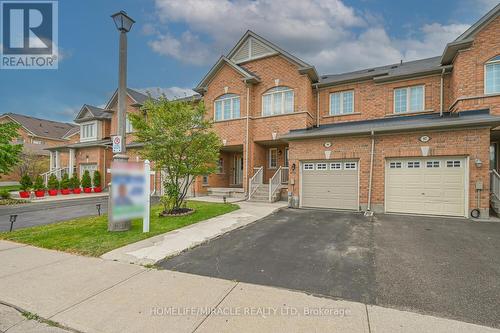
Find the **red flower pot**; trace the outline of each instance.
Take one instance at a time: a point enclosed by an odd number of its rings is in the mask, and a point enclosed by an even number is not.
[[[99,193],[102,192],[102,188],[100,187],[94,187],[93,189],[95,193]]]
[[[45,193],[45,190],[35,190],[34,192],[36,197],[44,197]]]
[[[66,195],[70,194],[70,190],[68,189],[61,189],[61,194]]]
[[[72,190],[74,194],[80,194],[81,193],[81,189],[79,188],[75,188]]]
[[[84,193],[91,193],[92,192],[92,188],[83,188]]]
[[[56,196],[58,194],[58,190],[56,189],[49,189],[48,192],[49,196]]]
[[[30,196],[30,191],[20,191],[19,194],[21,198],[29,198]]]

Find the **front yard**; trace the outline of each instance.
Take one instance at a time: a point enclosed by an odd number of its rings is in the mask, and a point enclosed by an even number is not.
[[[8,233],[0,233],[0,239],[23,243],[45,248],[64,251],[89,256],[99,256],[114,249],[160,234],[164,233],[217,216],[231,212],[239,208],[237,205],[231,204],[196,202],[188,202],[188,207],[196,209],[195,213],[186,216],[174,217],[159,217],[159,213],[162,209],[162,205],[156,205],[151,208],[150,233],[142,233],[142,219],[133,219],[131,230],[126,232],[116,232],[112,233],[107,231],[107,216],[86,217],[52,224],[23,229]]]

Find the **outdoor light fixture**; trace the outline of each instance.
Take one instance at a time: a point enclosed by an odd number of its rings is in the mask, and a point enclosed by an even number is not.
[[[293,163],[292,166],[292,171],[295,171],[296,167],[295,163]]]
[[[125,11],[121,11],[116,13],[112,15],[111,16],[117,28],[120,32],[128,32],[131,30],[132,26],[135,22],[134,20],[127,15]]]
[[[475,162],[476,166],[479,168],[481,168],[482,164],[482,161],[480,159],[476,159]]]

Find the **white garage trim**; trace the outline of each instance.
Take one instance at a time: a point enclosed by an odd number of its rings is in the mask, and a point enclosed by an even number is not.
[[[412,157],[390,158],[386,158],[384,165],[385,170],[384,189],[384,211],[390,213],[400,213],[430,215],[435,215],[458,216],[469,217],[469,157],[461,156],[433,156],[428,157]],[[420,161],[420,168],[424,170],[435,167],[437,161],[440,163],[440,168],[445,169],[453,167],[453,164],[447,165],[447,162],[454,160],[463,162],[463,177],[462,175],[463,183],[463,210],[460,215],[456,210],[456,214],[449,211],[443,211],[443,214],[438,214],[428,213],[425,211],[420,212],[400,211],[395,211],[388,207],[389,200],[388,195],[388,186],[390,183],[389,174],[391,165],[400,168],[412,169],[413,165],[409,167],[408,162]],[[445,170],[440,175],[446,174]],[[425,174],[425,170],[421,172]]]

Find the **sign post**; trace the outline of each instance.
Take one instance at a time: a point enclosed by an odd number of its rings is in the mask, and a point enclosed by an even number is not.
[[[144,199],[146,204],[144,205],[145,209],[143,219],[143,231],[144,233],[149,232],[150,224],[150,185],[151,181],[150,176],[151,176],[150,165],[150,161],[145,159],[144,164],[145,189],[144,193],[145,197]]]

